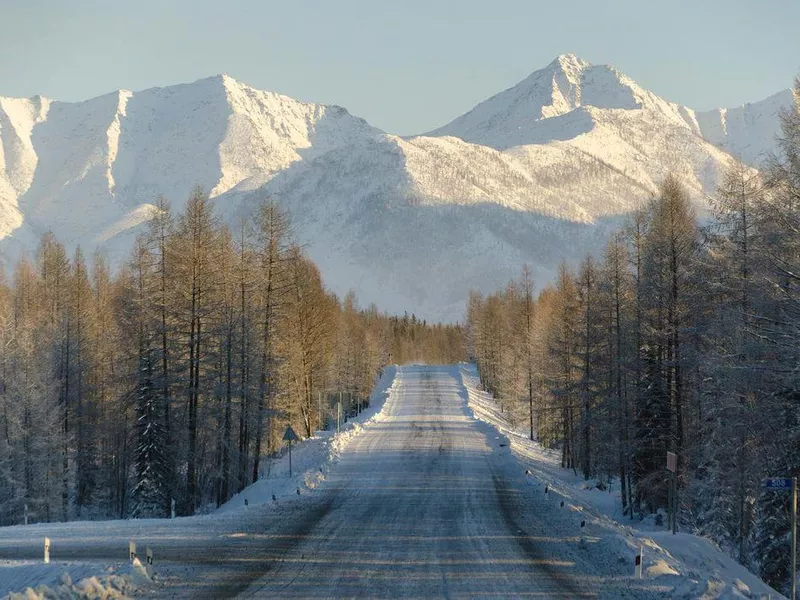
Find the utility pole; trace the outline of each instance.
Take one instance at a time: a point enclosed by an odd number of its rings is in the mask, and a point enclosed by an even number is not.
[[[776,477],[764,479],[763,488],[768,491],[781,492],[788,492],[790,489],[792,494],[791,507],[792,514],[791,529],[791,564],[790,568],[791,582],[791,600],[797,600],[797,507],[798,485],[798,479],[796,476],[791,478],[785,477]]]
[[[791,575],[792,579],[791,596],[793,600],[797,600],[797,518],[798,484],[798,478],[793,476],[792,481],[792,565]]]
[[[677,517],[679,508],[678,493],[678,482],[677,473],[672,473],[673,499],[673,515],[672,532],[674,536],[677,531]]]

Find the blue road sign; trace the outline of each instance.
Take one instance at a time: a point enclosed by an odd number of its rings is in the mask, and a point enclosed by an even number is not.
[[[284,441],[294,441],[299,439],[297,435],[291,426],[289,425],[286,429],[283,438]]]
[[[792,487],[792,478],[769,478],[764,480],[763,485],[765,489],[780,491],[791,491]]]

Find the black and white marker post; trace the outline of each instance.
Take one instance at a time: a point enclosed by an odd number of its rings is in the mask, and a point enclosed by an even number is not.
[[[769,491],[786,492],[791,491],[792,495],[791,504],[792,517],[791,552],[791,567],[790,571],[791,577],[791,600],[797,600],[797,510],[798,480],[797,476],[790,478],[769,478],[764,480],[763,485],[764,489]]]

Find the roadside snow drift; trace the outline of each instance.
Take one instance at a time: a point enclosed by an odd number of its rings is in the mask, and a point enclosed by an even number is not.
[[[266,459],[259,480],[231,498],[227,503],[217,509],[217,513],[227,513],[277,501],[279,499],[295,496],[316,488],[325,477],[352,439],[362,431],[364,427],[383,418],[383,410],[387,397],[393,393],[397,368],[395,365],[385,367],[370,396],[369,408],[365,409],[361,414],[342,423],[339,434],[335,430],[325,431],[317,431],[313,437],[292,445],[292,477],[289,473],[289,457],[286,447],[279,458]]]
[[[558,453],[543,448],[540,444],[529,439],[528,430],[514,430],[491,395],[481,389],[480,379],[474,364],[461,364],[458,372],[468,394],[469,406],[476,418],[490,425],[503,440],[507,440],[510,449],[527,475],[529,484],[548,497],[551,507],[561,508],[561,504],[576,516],[570,518],[585,521],[584,536],[599,535],[607,539],[606,551],[620,557],[633,568],[635,555],[643,548],[645,579],[658,583],[669,597],[691,599],[783,597],[753,574],[719,549],[710,540],[686,533],[674,535],[654,525],[653,520],[632,521],[622,515],[619,492],[613,485],[602,491],[572,471],[561,467]],[[563,514],[560,510],[554,518]]]

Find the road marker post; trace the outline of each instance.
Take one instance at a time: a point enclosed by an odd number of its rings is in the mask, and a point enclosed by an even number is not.
[[[26,502],[24,505],[24,525],[28,525],[28,506]]]
[[[147,575],[152,579],[153,575],[153,567],[154,563],[153,552],[148,546],[146,549],[146,563],[145,567]]]
[[[129,540],[129,559],[132,563],[135,560],[136,556],[136,544],[133,540]]]
[[[641,545],[639,554],[635,558],[635,574],[636,578],[641,579],[643,578],[643,552],[645,546]]]
[[[50,538],[46,537],[44,539],[44,561],[45,565],[50,563],[50,550],[51,542]]]

